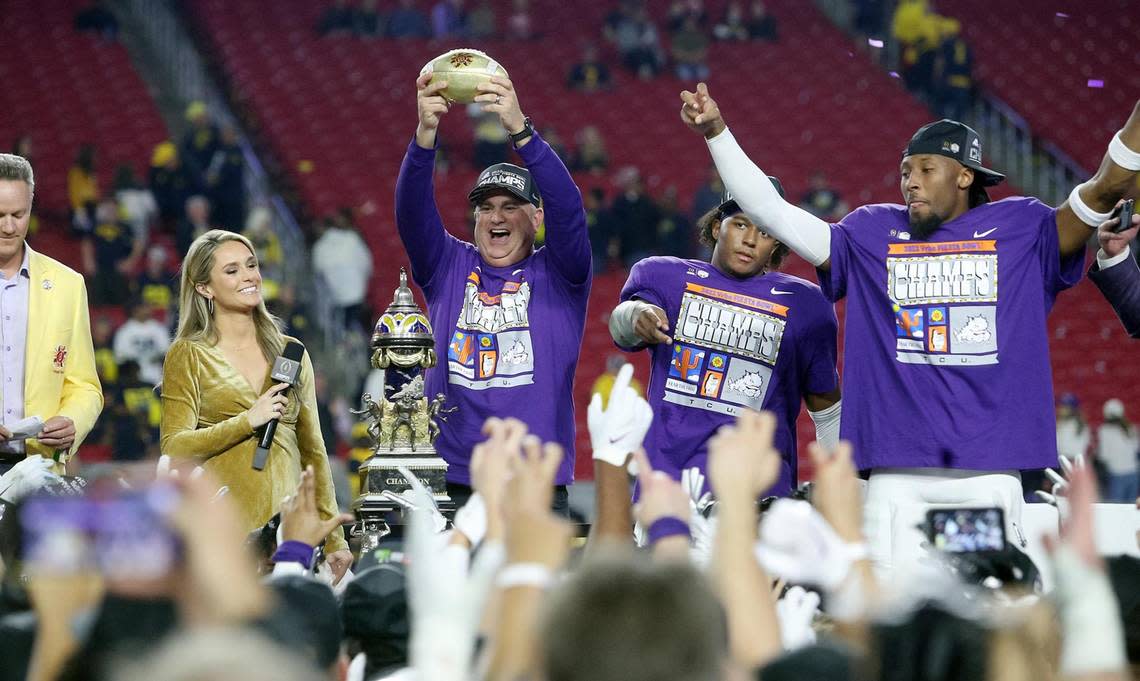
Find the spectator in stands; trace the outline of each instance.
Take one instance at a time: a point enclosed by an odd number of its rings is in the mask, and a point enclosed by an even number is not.
[[[831,222],[836,222],[848,213],[848,206],[835,189],[830,186],[826,174],[821,170],[815,170],[809,179],[810,187],[800,200],[800,207],[822,219]]]
[[[208,198],[202,195],[193,195],[186,199],[184,214],[178,225],[175,236],[177,249],[182,256],[186,254],[192,241],[212,228],[212,207]]]
[[[973,84],[972,76],[973,56],[972,51],[960,34],[960,21],[944,16],[939,23],[941,30],[941,41],[936,59],[935,72],[935,87],[936,111],[938,115],[960,121],[966,113],[972,100]]]
[[[99,314],[93,317],[92,330],[92,337],[97,374],[104,390],[114,387],[118,381],[118,366],[112,345],[115,331],[114,324],[106,314]]]
[[[431,14],[432,37],[442,40],[466,37],[466,15],[463,9],[464,0],[439,0],[433,7]]]
[[[384,35],[383,18],[378,9],[378,0],[362,0],[360,9],[355,13],[353,21],[354,33],[361,37],[376,37]]]
[[[474,156],[473,161],[476,168],[482,168],[498,163],[507,161],[509,156],[509,139],[507,134],[499,123],[498,116],[491,112],[484,112],[479,104],[470,104],[468,108],[468,113],[474,120]]]
[[[114,195],[119,207],[122,219],[131,227],[135,240],[144,244],[148,242],[150,226],[158,216],[158,206],[152,191],[142,185],[130,164],[123,164],[117,168],[113,182]]]
[[[162,319],[169,320],[176,298],[175,279],[167,267],[169,256],[166,248],[160,245],[154,245],[147,249],[146,260],[143,271],[136,280],[134,290],[137,297],[142,301],[148,304],[153,310],[161,312]]]
[[[534,32],[533,22],[529,4],[529,0],[512,0],[512,11],[507,21],[507,37],[516,40],[530,40],[537,37]]]
[[[277,295],[270,303],[271,312],[281,320],[286,334],[297,338],[308,344],[312,336],[309,314],[302,303],[298,301],[295,289],[290,285],[284,285],[279,290]]]
[[[681,258],[689,258],[692,254],[692,245],[693,241],[689,227],[691,223],[679,207],[678,191],[676,185],[671,185],[666,188],[657,202],[658,218],[656,228],[656,253]]]
[[[1057,440],[1058,454],[1072,460],[1084,457],[1088,454],[1091,436],[1091,432],[1082,412],[1078,398],[1073,393],[1064,393],[1058,398],[1056,408]]]
[[[332,301],[346,328],[370,329],[372,325],[366,301],[369,280],[373,271],[373,259],[370,249],[361,236],[353,220],[351,208],[342,208],[338,213],[325,221],[325,230],[313,245],[311,257],[314,273],[322,277],[328,287]]]
[[[546,126],[541,132],[543,138],[564,163],[567,163],[571,156],[570,151],[567,149],[555,127],[551,126]]]
[[[388,17],[387,33],[388,37],[400,39],[405,38],[426,38],[431,36],[431,26],[426,15],[416,7],[416,0],[400,0],[398,5]]]
[[[707,63],[709,38],[701,28],[692,14],[687,14],[679,28],[672,37],[671,49],[677,77],[685,81],[704,80],[708,78],[710,72]]]
[[[237,232],[245,221],[245,204],[244,157],[236,129],[229,125],[222,127],[219,142],[207,168],[205,176],[208,197],[211,203],[211,220],[214,226]]]
[[[609,166],[609,155],[605,141],[597,127],[592,125],[588,125],[579,130],[576,136],[576,147],[570,167],[575,171],[586,171],[597,175],[602,173]]]
[[[497,37],[497,20],[493,4],[488,0],[482,0],[467,16],[467,36],[474,39],[483,39]]]
[[[94,227],[96,207],[101,197],[95,165],[96,161],[96,150],[93,144],[84,144],[80,148],[68,173],[67,184],[72,227],[75,232],[81,235],[89,234]]]
[[[610,217],[619,233],[620,245],[620,257],[626,267],[630,267],[638,261],[656,252],[656,229],[659,216],[657,208],[652,199],[645,195],[641,175],[637,168],[628,165],[620,171],[615,179],[620,189],[610,208]]]
[[[1097,458],[1107,471],[1105,502],[1133,503],[1140,495],[1137,484],[1138,466],[1138,455],[1140,455],[1140,443],[1135,426],[1125,416],[1124,404],[1119,399],[1113,398],[1106,401],[1103,406],[1104,421],[1099,427],[1097,433]]]
[[[707,21],[707,13],[705,9],[703,0],[673,0],[667,13],[666,23],[670,33],[675,33],[683,29],[686,21],[691,18],[695,20],[699,28],[703,29]]]
[[[77,31],[91,31],[110,42],[114,42],[117,38],[119,27],[118,21],[114,14],[105,4],[102,0],[94,0],[89,6],[77,12],[74,19],[74,26]]]
[[[610,85],[611,76],[607,65],[600,61],[596,44],[589,42],[583,45],[581,60],[572,66],[568,75],[567,84],[570,89],[582,92],[592,92],[608,89]]]
[[[95,228],[81,242],[81,252],[85,270],[91,278],[91,302],[95,305],[120,305],[126,302],[130,291],[126,275],[133,270],[142,251],[143,245],[135,240],[131,228],[119,219],[118,205],[112,198],[100,202],[97,207]]]
[[[149,186],[159,207],[159,216],[163,232],[173,235],[184,214],[186,200],[195,193],[195,185],[180,160],[177,148],[172,142],[166,141],[157,145],[153,151],[149,176]]]
[[[940,18],[931,12],[926,0],[902,0],[896,9],[892,22],[892,36],[899,42],[901,50],[901,69],[904,82],[911,91],[929,97],[933,87],[933,73],[940,39]]]
[[[605,191],[600,187],[595,187],[584,193],[583,199],[593,257],[594,274],[599,274],[608,270],[611,261],[618,257],[618,244],[613,224],[609,217],[605,199]]]
[[[272,213],[267,206],[258,206],[251,211],[245,223],[245,229],[241,232],[253,245],[258,256],[262,274],[263,296],[268,300],[274,299],[284,278],[284,256],[279,237],[272,227]]]
[[[35,160],[33,151],[34,147],[32,138],[28,133],[23,133],[18,135],[12,145],[11,153],[24,158],[34,167]]]
[[[9,352],[0,364],[0,372],[21,378],[2,383],[3,423],[11,423],[33,414],[45,419],[44,428],[37,438],[24,441],[9,441],[10,433],[0,432],[0,475],[27,455],[37,454],[56,459],[59,473],[94,425],[102,406],[102,392],[94,363],[85,283],[80,275],[56,261],[29,248],[25,242],[35,187],[32,167],[24,158],[0,153],[0,232],[6,237],[0,240],[0,295],[6,312],[0,324]],[[25,392],[25,386],[33,386],[34,390]]]
[[[721,21],[714,26],[713,35],[717,40],[726,41],[745,41],[750,38],[748,25],[745,21],[744,12],[741,2],[734,0],[726,5]]]
[[[337,33],[343,33],[352,31],[354,27],[354,14],[347,0],[333,0],[332,5],[326,9],[319,19],[317,27],[317,33],[322,36]]]
[[[752,0],[748,25],[749,35],[752,40],[761,40],[774,42],[778,40],[778,25],[774,16],[769,12],[765,3],[761,0]]]
[[[155,383],[141,376],[139,363],[131,358],[119,364],[120,381],[116,387],[112,410],[113,422],[113,459],[119,461],[158,458],[157,446],[159,439],[159,427],[161,423],[161,400],[155,389]]]
[[[691,223],[695,224],[705,213],[721,204],[724,199],[725,189],[715,165],[710,165],[705,183],[696,190],[691,211]]]
[[[166,326],[154,318],[154,311],[150,304],[140,299],[134,299],[127,304],[128,318],[115,333],[114,350],[116,360],[120,365],[124,362],[130,360],[138,364],[140,378],[154,387],[162,380],[162,360],[170,344],[170,335]]]
[[[604,28],[604,34],[607,40],[613,44],[621,55],[624,64],[641,79],[648,80],[658,73],[663,63],[663,54],[658,31],[650,19],[643,0],[620,0],[617,9],[608,16]]]
[[[185,118],[188,128],[184,135],[179,153],[180,158],[195,186],[204,190],[208,187],[207,174],[214,156],[220,145],[220,133],[216,124],[212,121],[208,107],[201,101],[193,101],[188,106],[185,113]]]

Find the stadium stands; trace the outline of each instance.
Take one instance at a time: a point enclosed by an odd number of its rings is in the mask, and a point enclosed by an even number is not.
[[[937,6],[939,12],[960,18],[965,36],[976,54],[975,75],[981,86],[999,97],[1025,118],[1036,135],[1052,142],[1090,173],[1098,167],[1110,138],[1123,124],[1140,94],[1140,53],[1135,48],[1135,35],[1140,26],[1135,4],[1124,0],[1100,0],[1096,2],[1066,2],[1025,4],[979,0],[941,0]]]

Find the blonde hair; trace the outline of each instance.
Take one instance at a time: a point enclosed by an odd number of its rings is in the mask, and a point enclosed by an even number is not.
[[[182,265],[178,331],[175,338],[215,343],[219,340],[207,299],[197,291],[196,286],[209,283],[217,249],[226,242],[236,241],[244,245],[256,258],[256,250],[250,241],[243,235],[225,230],[213,229],[198,237],[191,245]],[[262,300],[252,312],[258,343],[264,355],[269,362],[282,351],[285,343],[279,320],[268,312]]]

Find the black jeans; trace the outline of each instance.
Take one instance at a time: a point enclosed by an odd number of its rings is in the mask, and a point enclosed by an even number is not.
[[[456,509],[460,508],[467,503],[474,490],[469,486],[458,483],[447,482],[446,488],[448,495],[455,504]],[[569,518],[568,485],[555,485],[551,510],[561,516]]]

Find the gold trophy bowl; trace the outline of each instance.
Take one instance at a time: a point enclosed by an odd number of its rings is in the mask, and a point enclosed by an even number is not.
[[[439,79],[446,81],[449,85],[439,93],[449,101],[466,104],[473,102],[475,96],[479,93],[477,89],[478,84],[488,81],[493,76],[508,77],[507,71],[496,61],[484,52],[474,49],[462,48],[449,51],[433,59],[424,66],[420,73],[432,73],[432,81]]]

